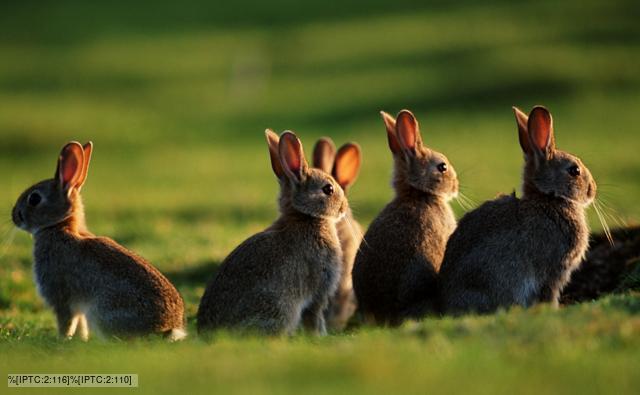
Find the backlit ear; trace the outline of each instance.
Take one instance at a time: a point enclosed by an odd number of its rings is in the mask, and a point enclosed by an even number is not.
[[[535,106],[529,115],[528,122],[528,126],[529,142],[534,152],[543,158],[550,159],[555,150],[555,141],[554,137],[552,116],[547,109],[541,106]]]
[[[88,174],[89,166],[91,158],[93,146],[93,143],[90,141],[83,145],[83,163],[82,174],[78,182],[77,188],[79,189],[83,186],[86,181]]]
[[[358,175],[361,164],[361,151],[359,145],[355,143],[347,143],[340,148],[337,154],[332,174],[334,178],[340,185],[345,190],[355,181]]]
[[[79,143],[74,141],[69,143],[63,147],[59,157],[56,175],[60,186],[64,191],[68,191],[78,186],[83,173],[84,159],[84,153],[83,148]]]
[[[519,142],[521,146],[522,152],[528,155],[532,154],[531,148],[529,142],[528,129],[528,116],[518,108],[514,106],[512,108],[514,112],[518,129]]]
[[[278,178],[282,179],[284,176],[284,171],[283,171],[279,155],[279,142],[280,138],[274,131],[270,129],[265,129],[265,136],[267,141],[272,169],[274,173]]]
[[[335,145],[331,139],[327,137],[319,138],[314,147],[313,154],[313,167],[320,169],[330,174],[333,167],[336,154],[336,150]]]
[[[393,154],[398,154],[402,151],[396,135],[396,120],[390,115],[383,111],[379,111],[382,117],[386,128],[388,140],[388,144],[390,149]]]
[[[285,131],[280,135],[279,149],[279,153],[281,164],[285,174],[292,180],[295,182],[302,182],[306,176],[308,166],[304,155],[302,145],[300,141],[293,132]]]
[[[401,147],[403,151],[411,155],[415,155],[418,147],[423,143],[420,135],[418,123],[414,115],[409,110],[402,110],[398,115],[396,119],[396,134]]]

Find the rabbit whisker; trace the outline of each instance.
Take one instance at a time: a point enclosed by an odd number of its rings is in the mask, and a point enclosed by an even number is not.
[[[359,238],[361,241],[360,245],[358,246],[358,250],[360,250],[360,246],[364,243],[367,247],[369,246],[364,237],[364,235],[360,229],[354,225],[355,224],[351,221],[349,216],[345,216],[344,219],[348,224],[350,229],[351,235],[356,238]]]
[[[617,211],[608,204],[606,200],[602,198],[598,198],[597,200],[599,207],[604,215],[612,222],[616,224],[617,226],[625,228],[629,226],[628,222],[620,215],[619,215]]]
[[[455,200],[463,210],[468,211],[470,210],[470,208],[467,204],[461,197],[460,194]]]
[[[459,191],[458,194],[458,201],[463,208],[468,211],[477,207],[477,203],[472,199],[463,193]]]
[[[602,203],[600,203],[603,213],[608,219],[613,222],[619,227],[625,228],[629,227],[629,223],[620,215],[613,209],[610,208],[605,206],[602,209]]]
[[[3,237],[2,243],[0,243],[0,258],[4,257],[8,251],[18,231],[18,227],[13,227],[9,232],[9,233],[4,236]]]
[[[8,235],[13,229],[18,229],[11,223],[6,222],[4,223],[0,223],[0,239],[4,239],[4,237]]]
[[[603,230],[611,246],[614,246],[614,241],[609,227],[603,215],[600,210],[599,203],[596,201],[594,201],[593,207],[603,228]]]
[[[617,184],[607,183],[598,182],[598,188],[604,187],[607,188],[616,188],[620,189],[622,188],[621,186]]]

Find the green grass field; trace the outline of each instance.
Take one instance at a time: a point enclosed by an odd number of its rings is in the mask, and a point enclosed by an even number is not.
[[[633,1],[555,1],[432,2],[344,1],[334,5],[283,0],[268,2],[238,0],[230,4],[142,2],[115,2],[106,7],[87,2],[66,0],[53,2],[16,2],[0,5],[0,175],[0,373],[139,373],[141,393],[454,393],[633,393],[640,389],[640,295],[629,293],[555,311],[545,306],[482,317],[428,319],[392,330],[361,327],[324,338],[260,339],[221,335],[210,343],[195,337],[176,345],[159,340],[58,342],[53,315],[37,296],[32,279],[31,238],[12,229],[9,212],[18,195],[31,184],[53,175],[57,154],[67,140],[94,140],[95,150],[84,197],[89,227],[96,234],[108,235],[149,259],[173,280],[185,298],[190,328],[205,284],[221,260],[242,240],[267,226],[276,216],[277,184],[270,168],[263,129],[295,130],[309,152],[315,139],[326,134],[338,142],[359,141],[364,155],[363,168],[349,198],[356,217],[366,226],[392,195],[389,183],[391,160],[378,110],[412,109],[420,121],[425,143],[446,154],[457,169],[464,193],[478,203],[519,187],[521,157],[511,105],[528,110],[535,104],[545,104],[553,112],[558,146],[579,155],[592,170],[612,226],[640,221],[640,132],[637,119],[640,102],[640,7]],[[594,231],[602,229],[592,209],[588,214]],[[453,202],[458,216],[465,211]]]

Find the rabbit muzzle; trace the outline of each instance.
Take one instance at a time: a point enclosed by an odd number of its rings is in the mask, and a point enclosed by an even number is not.
[[[22,212],[16,207],[14,207],[12,211],[12,220],[15,225],[19,228],[23,230],[27,230],[25,227],[24,218]]]
[[[597,187],[595,183],[596,182],[590,182],[587,189],[587,200],[585,204],[587,206],[591,204],[595,199],[597,191]]]

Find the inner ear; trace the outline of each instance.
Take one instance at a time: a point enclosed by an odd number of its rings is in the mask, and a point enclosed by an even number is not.
[[[282,167],[286,175],[291,179],[298,182],[303,181],[307,169],[307,165],[300,140],[291,131],[286,131],[280,136],[279,149],[279,154]]]
[[[63,190],[70,190],[70,189],[78,186],[83,174],[84,158],[84,153],[83,148],[78,142],[71,142],[64,147],[61,152],[58,163],[57,177],[60,185]]]
[[[421,136],[420,136],[418,123],[414,115],[409,110],[402,110],[396,119],[396,132],[401,148],[407,153],[415,155],[419,146],[421,145]]]
[[[536,106],[529,115],[528,122],[528,129],[529,141],[534,149],[548,158],[552,154],[555,149],[555,143],[554,138],[552,117],[548,110],[541,106]]]
[[[316,143],[314,147],[313,154],[313,165],[314,167],[322,170],[327,173],[331,173],[334,163],[336,152],[335,145],[331,139],[327,137],[321,137]]]
[[[337,154],[332,174],[335,179],[344,190],[353,183],[357,178],[361,164],[361,153],[359,145],[352,143],[348,143],[341,147]]]

